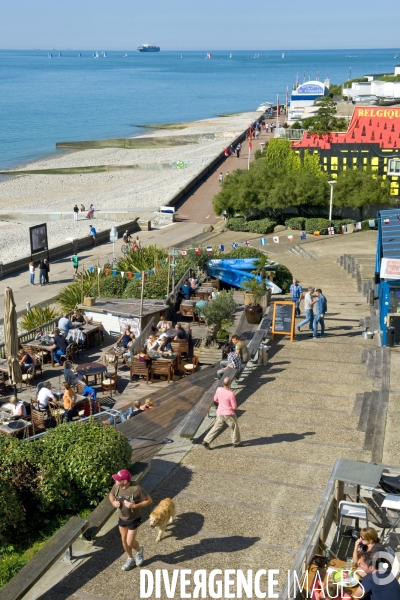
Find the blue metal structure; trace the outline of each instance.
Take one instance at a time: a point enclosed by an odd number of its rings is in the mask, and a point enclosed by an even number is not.
[[[380,211],[377,215],[378,221],[378,232],[376,256],[375,277],[376,288],[379,299],[379,303],[378,307],[380,323],[380,329],[382,333],[382,345],[386,346],[387,336],[388,314],[400,314],[400,279],[381,280],[380,276],[382,263],[383,258],[400,260],[400,208]]]

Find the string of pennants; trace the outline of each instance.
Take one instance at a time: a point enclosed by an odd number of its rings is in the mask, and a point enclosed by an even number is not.
[[[115,277],[119,274],[122,278],[126,276],[129,279],[135,278],[136,279],[141,279],[142,272],[121,271],[115,269],[111,267],[101,267],[89,266],[87,270],[91,273],[95,273],[97,271],[98,276],[102,271],[105,276],[111,276]],[[144,277],[145,279],[153,274],[168,262],[163,260],[153,268],[144,272]]]

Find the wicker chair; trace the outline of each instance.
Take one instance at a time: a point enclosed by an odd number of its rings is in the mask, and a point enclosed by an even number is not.
[[[147,363],[136,360],[138,359],[133,358],[131,363],[130,374],[131,379],[132,379],[134,375],[142,376],[146,378],[146,383],[148,384],[149,382],[151,366],[150,368],[147,364]]]

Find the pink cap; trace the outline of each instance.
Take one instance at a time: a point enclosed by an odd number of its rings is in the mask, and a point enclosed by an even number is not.
[[[123,469],[116,474],[112,475],[112,478],[116,481],[120,482],[121,481],[127,480],[131,480],[131,476],[132,478],[130,471],[126,469]]]

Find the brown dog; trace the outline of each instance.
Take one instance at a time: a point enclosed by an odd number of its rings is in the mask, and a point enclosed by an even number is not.
[[[150,515],[150,526],[153,530],[156,526],[159,531],[156,540],[157,542],[160,541],[164,533],[168,523],[172,523],[175,516],[175,507],[174,503],[170,498],[166,498],[160,502]]]

